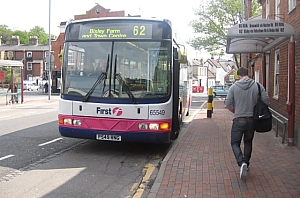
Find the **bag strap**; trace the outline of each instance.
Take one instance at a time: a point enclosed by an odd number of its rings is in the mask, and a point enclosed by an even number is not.
[[[258,86],[259,94],[258,93],[260,99],[261,95],[261,91],[260,86],[258,82],[256,82],[257,86]]]

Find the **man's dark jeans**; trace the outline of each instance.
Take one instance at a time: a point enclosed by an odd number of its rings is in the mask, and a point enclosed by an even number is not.
[[[251,156],[252,150],[252,143],[254,135],[255,130],[254,127],[253,119],[245,119],[241,120],[237,119],[234,119],[233,122],[231,132],[231,146],[236,159],[239,166],[241,166],[243,162],[247,163],[248,167]],[[244,156],[243,154],[240,146],[242,138],[244,138]]]

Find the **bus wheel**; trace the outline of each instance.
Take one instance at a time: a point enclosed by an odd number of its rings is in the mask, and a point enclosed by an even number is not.
[[[183,116],[179,115],[178,120],[175,122],[177,126],[177,130],[172,132],[171,135],[170,139],[172,140],[170,141],[176,140],[178,138],[182,122],[181,120],[180,122],[180,117],[181,117]]]
[[[182,125],[183,120],[181,119],[183,119],[182,112],[182,104],[180,104],[178,115],[178,121],[177,119],[178,124],[177,122],[178,126],[178,130],[174,132],[174,135],[173,140],[177,139],[179,135],[180,130]]]

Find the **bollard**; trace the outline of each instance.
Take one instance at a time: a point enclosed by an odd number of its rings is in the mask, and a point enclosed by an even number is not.
[[[207,118],[211,118],[212,117],[213,103],[213,88],[208,88],[208,95],[207,110]]]

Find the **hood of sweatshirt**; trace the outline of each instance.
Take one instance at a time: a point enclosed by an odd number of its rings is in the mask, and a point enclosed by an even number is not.
[[[243,78],[241,79],[236,82],[235,81],[236,86],[240,87],[241,89],[246,90],[250,88],[255,82],[253,79],[249,78]]]

